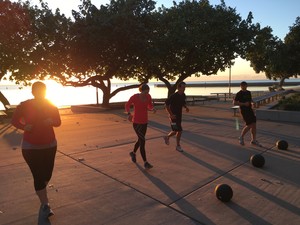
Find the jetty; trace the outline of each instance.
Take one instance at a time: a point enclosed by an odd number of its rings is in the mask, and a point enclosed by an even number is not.
[[[225,87],[229,86],[229,84],[228,82],[199,82],[195,83],[188,83],[187,82],[186,87]],[[263,82],[265,81],[260,82],[256,81],[250,82],[252,81],[247,81],[248,85],[248,86],[265,87],[272,86],[276,86],[278,85],[278,81],[271,81]],[[290,81],[284,83],[284,86],[296,86],[300,85],[300,81]],[[232,87],[238,87],[240,86],[240,82],[232,82],[230,85]],[[164,84],[155,84],[155,87],[166,87],[166,85]]]

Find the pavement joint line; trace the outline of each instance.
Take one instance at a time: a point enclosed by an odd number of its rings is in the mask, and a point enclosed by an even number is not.
[[[135,142],[136,141],[132,141],[128,142],[125,142],[117,144],[102,146],[100,148],[100,146],[97,148],[92,148],[78,152],[71,153],[69,154],[64,154],[67,155],[74,155],[83,153],[95,151],[103,149],[116,147],[124,145],[127,145]]]
[[[173,201],[168,204],[167,204],[136,188],[130,185],[130,184],[120,180],[102,171],[87,164],[82,161],[80,161],[70,155],[66,154],[63,152],[59,151],[61,154],[66,156],[75,161],[80,163],[85,166],[109,178],[133,190],[149,198],[170,209],[187,217],[192,220],[201,224],[205,225],[204,223],[200,221],[173,207],[171,205],[185,198],[193,193],[198,190],[213,182],[240,167],[244,165],[250,161],[250,159],[241,163],[227,171],[221,174],[213,179],[198,187],[187,193],[174,201]],[[258,154],[263,154],[270,150],[275,146],[270,147],[272,148],[268,148],[261,146],[260,147],[266,149],[260,153]]]
[[[103,149],[117,147],[130,144],[137,142],[135,141],[127,141],[129,142],[124,142],[116,144],[103,146],[96,148],[92,148],[78,152],[71,153],[69,154],[64,154],[67,155],[75,155],[84,153],[89,152],[95,151]],[[155,137],[152,137],[147,139],[147,140],[151,140],[158,139],[162,138],[164,136],[159,136]]]
[[[80,163],[85,166],[107,177],[129,188],[151,199],[168,208],[181,214],[194,221],[203,225],[205,225],[206,224],[194,218],[175,208],[170,205],[174,203],[168,204],[166,204],[158,199],[155,198],[148,194],[144,192],[143,192],[127,183],[120,180],[104,172],[99,169],[93,167],[83,162],[76,159],[70,155],[68,155],[60,151],[59,151],[60,153],[73,160]],[[144,171],[143,173],[145,173]],[[182,199],[181,197],[180,199]]]
[[[0,168],[3,168],[16,165],[21,165],[25,163],[25,160],[24,162],[14,163],[7,165],[0,165]]]

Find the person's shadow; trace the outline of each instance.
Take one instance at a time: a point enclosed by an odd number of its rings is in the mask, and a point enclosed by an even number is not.
[[[47,218],[43,218],[39,213],[38,220],[38,225],[51,225],[51,223],[49,219]]]
[[[22,133],[18,132],[17,128],[16,130],[15,128],[14,130],[8,133],[5,133],[3,136],[3,140],[5,140],[8,144],[9,146],[14,147],[19,147],[21,145],[22,139],[22,135],[23,137]]]
[[[206,223],[211,224],[215,224],[209,218],[202,213],[190,203],[182,196],[177,193],[169,186],[159,178],[152,175],[149,172],[145,171],[143,167],[138,164],[136,164],[136,165],[147,178],[166,195],[173,202],[169,203],[166,203],[159,199],[157,199],[151,196],[150,197],[154,200],[167,207],[191,219],[192,222],[198,225],[203,223],[203,221],[200,221],[189,215],[200,215],[199,217],[203,218],[205,222]],[[176,204],[180,209],[176,209],[176,208],[172,206],[172,204]]]

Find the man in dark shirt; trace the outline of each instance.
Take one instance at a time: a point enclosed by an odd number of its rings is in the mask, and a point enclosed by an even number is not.
[[[239,138],[239,143],[244,146],[244,137],[246,133],[250,130],[251,132],[251,144],[260,146],[259,142],[256,139],[256,117],[252,108],[252,97],[251,92],[247,90],[247,84],[244,80],[240,85],[241,89],[236,95],[234,101],[234,105],[239,105],[241,114],[246,124],[243,129]]]
[[[186,97],[185,92],[184,94],[186,84],[184,82],[180,82],[177,87],[178,91],[170,96],[166,101],[166,110],[169,115],[171,126],[172,131],[166,136],[163,137],[165,141],[166,144],[169,145],[169,138],[172,136],[176,135],[176,144],[177,142],[176,150],[180,152],[184,152],[180,145],[180,142],[182,131],[183,130],[181,125],[182,119],[182,108],[184,107],[186,110],[186,112],[189,112],[189,108],[186,105]]]

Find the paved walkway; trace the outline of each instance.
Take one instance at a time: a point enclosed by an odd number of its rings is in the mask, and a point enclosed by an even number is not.
[[[240,117],[234,117],[228,102],[210,102],[189,107],[191,111],[183,116],[183,126],[185,131],[182,138],[183,153],[175,151],[175,139],[171,139],[170,146],[165,145],[162,138],[169,129],[166,113],[162,108],[155,114],[149,113],[150,120],[147,133],[146,149],[149,162],[155,167],[145,172],[140,155],[137,153],[137,164],[132,163],[129,157],[129,153],[136,139],[131,125],[122,110],[115,110],[98,113],[74,114],[67,110],[61,110],[62,126],[56,130],[59,145],[53,177],[49,185],[49,196],[55,215],[49,222],[39,224],[65,225],[132,224],[138,225],[193,224],[229,224],[233,225],[250,224],[266,225],[271,224],[300,225],[300,128],[299,123],[285,123],[265,121],[258,121],[258,139],[264,147],[254,147],[249,144],[250,138],[248,134],[245,146],[240,146],[237,141],[242,125]],[[21,134],[8,123],[1,123],[0,128],[0,152],[1,156],[0,165],[1,184],[0,189],[0,225],[30,225],[38,223],[39,202],[34,193],[31,174],[21,155],[20,146]],[[216,198],[214,192],[216,185],[223,183],[229,184],[234,192],[232,200],[224,204]],[[254,153],[262,153],[266,161],[265,166],[261,169],[251,166],[249,159]],[[288,151],[277,150],[275,144],[280,138],[289,142]]]

